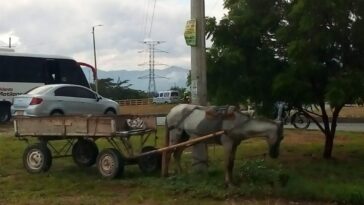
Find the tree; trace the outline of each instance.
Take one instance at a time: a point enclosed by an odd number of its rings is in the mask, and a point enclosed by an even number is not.
[[[219,103],[233,103],[248,100],[260,104],[267,110],[274,100],[284,100],[302,111],[316,123],[325,136],[325,145],[323,154],[324,158],[331,158],[333,145],[339,113],[344,105],[355,101],[364,96],[364,37],[364,25],[363,20],[364,2],[360,0],[322,0],[318,3],[314,0],[225,0],[225,8],[229,10],[228,15],[217,24],[215,19],[208,19],[207,30],[213,42],[213,46],[208,52],[208,94],[214,96],[213,101]],[[321,109],[321,113],[317,114],[304,109],[305,105],[317,104]],[[330,105],[333,111],[331,122],[325,108],[325,102]],[[318,122],[317,117],[321,118],[323,126]]]
[[[338,117],[341,110],[346,103],[353,103],[364,95],[364,54],[364,38],[363,40],[364,30],[363,17],[364,2],[359,0],[322,0],[318,3],[313,0],[294,0],[288,7],[287,14],[282,25],[277,32],[279,37],[278,40],[284,45],[285,51],[285,56],[289,65],[289,69],[279,75],[275,81],[275,91],[288,94],[286,100],[300,108],[306,115],[311,117],[325,135],[325,146],[323,156],[326,158],[331,158]],[[321,113],[317,114],[304,109],[301,104],[315,104],[320,107]],[[329,104],[332,110],[332,115],[331,124],[328,114],[325,109],[325,103]],[[316,120],[315,115],[321,118],[323,126]]]
[[[272,86],[273,77],[285,66],[275,58],[276,54],[273,45],[274,32],[279,25],[281,17],[279,6],[278,1],[266,0],[225,0],[225,8],[229,10],[228,15],[217,24],[214,18],[207,19],[207,32],[213,43],[212,47],[208,50],[207,55],[208,96],[213,97],[209,100],[216,104],[232,104],[248,100],[262,104],[262,110],[268,113],[275,100],[273,95]]]
[[[130,88],[131,84],[128,84],[129,80],[127,80],[121,81],[120,79],[115,83],[112,78],[108,78],[104,79],[99,79],[98,82],[99,93],[103,96],[109,98],[116,100],[126,99],[130,99],[147,98],[147,94],[144,91],[136,90]],[[92,85],[91,83],[91,87],[94,87],[93,83]]]

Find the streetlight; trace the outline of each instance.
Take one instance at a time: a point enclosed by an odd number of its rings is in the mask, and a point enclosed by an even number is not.
[[[94,56],[94,60],[95,74],[95,89],[97,93],[98,91],[98,74],[97,67],[96,52],[95,37],[95,27],[104,26],[100,24],[98,25],[96,25],[92,27],[93,41]]]

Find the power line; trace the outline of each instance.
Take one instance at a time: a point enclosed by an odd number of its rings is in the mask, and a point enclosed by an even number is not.
[[[148,75],[144,76],[138,77],[138,79],[147,79],[149,80],[148,87],[148,95],[151,97],[157,92],[155,80],[157,78],[166,78],[166,77],[155,75],[155,69],[154,69],[156,65],[166,65],[164,64],[160,64],[155,62],[155,53],[158,52],[164,52],[166,51],[162,51],[155,48],[158,45],[165,42],[161,41],[146,40],[142,42],[147,45],[147,49],[146,49],[149,55],[149,61],[141,64],[139,64],[139,66],[148,65],[149,69],[149,71]]]
[[[158,0],[154,0],[154,5],[152,15],[150,28],[148,37],[149,37],[150,39],[152,30],[154,19],[156,5],[156,1]]]
[[[144,32],[143,37],[146,37],[148,24],[149,13],[150,3],[151,0],[146,0],[147,2],[145,9],[145,16],[144,20],[145,18],[144,23],[144,30],[143,28]]]

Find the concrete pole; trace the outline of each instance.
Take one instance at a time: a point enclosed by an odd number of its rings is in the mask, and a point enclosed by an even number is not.
[[[93,43],[94,59],[95,75],[95,80],[94,78],[95,84],[95,91],[98,92],[98,74],[97,67],[96,52],[95,37],[95,26],[92,27]]]
[[[100,25],[96,25],[92,27],[93,43],[94,59],[95,76],[95,90],[98,94],[98,73],[96,55],[96,50],[95,35],[95,27],[102,26],[101,23]]]
[[[206,59],[205,36],[205,9],[204,0],[191,0],[191,19],[196,19],[196,24],[197,44],[195,47],[191,47],[191,100],[192,104],[203,105],[207,105],[207,91],[206,68]],[[192,167],[193,171],[198,172],[203,172],[207,171],[208,164],[207,163],[208,160],[207,147],[206,143],[202,142],[192,147]]]

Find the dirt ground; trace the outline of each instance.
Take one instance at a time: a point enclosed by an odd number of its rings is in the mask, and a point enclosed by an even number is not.
[[[341,112],[340,115],[341,117],[354,118],[363,118],[364,116],[364,106],[353,106],[351,107],[344,107]]]

